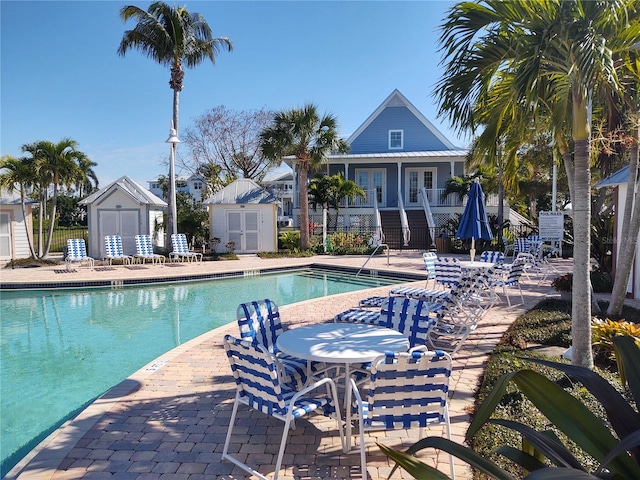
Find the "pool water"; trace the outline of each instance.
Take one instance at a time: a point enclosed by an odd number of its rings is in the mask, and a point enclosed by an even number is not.
[[[401,278],[358,276],[329,271],[307,269],[302,271],[215,280],[106,289],[19,291],[3,291],[0,306],[0,428],[1,476],[5,475],[17,462],[57,427],[107,390],[167,351],[207,331],[235,321],[238,303],[269,297],[280,306],[323,296],[349,292],[407,281]]]

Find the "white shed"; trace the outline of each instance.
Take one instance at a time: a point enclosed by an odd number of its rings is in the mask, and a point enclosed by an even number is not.
[[[28,234],[32,238],[33,227],[32,218],[32,205],[33,201],[25,197],[26,209],[24,216],[18,191],[10,192],[2,188],[0,192],[0,261],[6,261],[30,257],[29,242]]]
[[[620,249],[626,247],[622,238],[622,221],[626,207],[626,198],[628,186],[628,180],[630,167],[626,166],[597,183],[595,188],[614,187],[615,216],[614,220],[613,259],[613,271],[614,277],[620,250]],[[640,236],[636,247],[635,260],[631,272],[627,289],[627,293],[632,295],[633,299],[640,300],[640,262],[637,261],[640,257]]]
[[[256,253],[260,251],[277,251],[277,198],[250,179],[238,179],[204,202],[209,208],[211,238],[219,238],[218,251],[225,251],[228,242],[235,242],[235,253]]]
[[[106,235],[121,235],[124,253],[131,255],[136,254],[135,241],[135,235],[142,234],[148,234],[152,236],[153,244],[161,248],[165,247],[164,230],[156,227],[163,224],[163,209],[168,205],[164,201],[127,176],[124,176],[82,200],[80,204],[87,205],[89,242],[87,247],[89,255],[95,258],[103,258],[105,252],[104,239]]]

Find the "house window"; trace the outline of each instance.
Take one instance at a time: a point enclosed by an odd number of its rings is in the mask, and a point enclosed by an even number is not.
[[[201,182],[194,182],[193,185],[193,189],[196,190],[201,190],[203,187],[203,183]]]
[[[403,130],[389,130],[389,142],[388,140],[389,149],[403,149]]]

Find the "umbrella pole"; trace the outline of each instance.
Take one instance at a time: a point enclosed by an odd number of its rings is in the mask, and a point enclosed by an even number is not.
[[[470,258],[472,262],[474,261],[475,257],[476,250],[475,249],[475,238],[472,237],[470,253]]]

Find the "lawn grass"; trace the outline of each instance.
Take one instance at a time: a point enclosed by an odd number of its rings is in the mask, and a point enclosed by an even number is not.
[[[605,414],[600,404],[578,383],[573,382],[559,371],[527,361],[526,358],[545,358],[560,362],[566,362],[557,356],[553,358],[545,357],[532,348],[540,345],[567,348],[571,345],[571,302],[554,299],[547,299],[516,319],[503,336],[501,342],[493,351],[486,366],[481,385],[476,395],[476,407],[482,403],[494,386],[499,377],[507,373],[526,368],[539,372],[562,386],[571,394],[579,399],[595,414],[605,421]],[[471,441],[470,446],[478,453],[494,461],[516,478],[522,478],[525,473],[517,466],[495,452],[500,446],[509,445],[519,448],[521,444],[521,436],[511,430],[493,425],[485,425]],[[565,441],[567,440],[514,385],[510,385],[494,413],[495,418],[515,419],[540,431],[551,430]],[[596,369],[600,375],[608,380],[618,391],[623,392],[614,364],[606,359],[596,357]],[[573,454],[587,467],[595,467],[598,463],[570,443],[566,442]],[[626,306],[621,317],[628,321],[640,323],[640,311]],[[474,471],[474,479],[485,479],[489,477]],[[605,312],[607,304],[602,302],[601,307]]]

